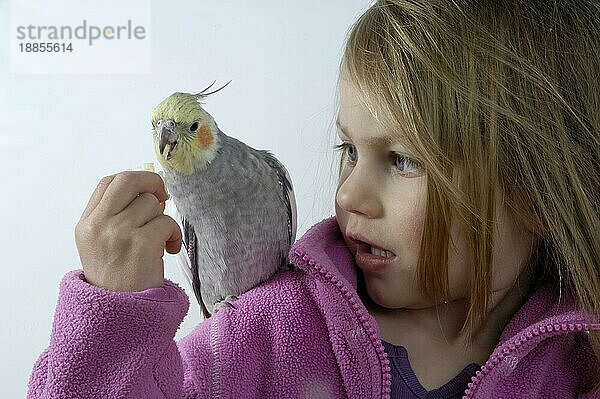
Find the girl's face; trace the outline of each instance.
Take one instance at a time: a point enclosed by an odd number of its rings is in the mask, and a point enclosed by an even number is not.
[[[343,157],[336,197],[336,215],[346,243],[355,257],[357,265],[363,271],[367,292],[374,303],[387,308],[403,308],[418,309],[437,305],[421,293],[416,274],[427,194],[427,176],[410,152],[391,133],[383,130],[360,99],[353,85],[342,76],[340,80],[340,111],[338,117],[338,134],[342,144]],[[496,203],[497,226],[495,240],[492,286],[492,305],[510,289],[523,269],[531,251],[534,235],[518,225],[505,210],[498,196]],[[448,261],[450,299],[458,301],[468,298],[468,273],[469,267],[468,250],[464,232],[454,222],[451,228]]]

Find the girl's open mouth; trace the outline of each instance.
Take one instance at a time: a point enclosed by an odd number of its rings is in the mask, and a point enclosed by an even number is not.
[[[374,247],[375,246],[370,246],[370,253],[374,255],[379,256],[386,258],[389,258],[395,256],[395,254],[390,251],[389,251]]]
[[[352,244],[356,249],[355,254],[355,260],[358,266],[365,272],[373,272],[381,270],[393,263],[397,258],[396,254],[391,251],[375,246],[365,241],[363,241],[355,237],[349,237]]]

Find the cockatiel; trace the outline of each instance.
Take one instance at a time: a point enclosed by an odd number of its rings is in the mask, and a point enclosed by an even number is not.
[[[296,204],[290,177],[282,164],[269,151],[257,150],[222,132],[211,115],[203,109],[200,101],[223,88],[207,93],[211,86],[196,94],[174,93],[158,104],[152,114],[154,146],[159,161],[163,168],[167,188],[182,219],[184,248],[187,252],[187,258],[182,248],[178,261],[192,286],[205,318],[224,305],[235,306],[231,303],[237,296],[266,280],[276,272],[288,268],[287,255],[296,235]]]

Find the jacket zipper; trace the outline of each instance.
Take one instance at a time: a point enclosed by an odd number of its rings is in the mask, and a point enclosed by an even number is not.
[[[360,301],[353,295],[353,291],[348,289],[343,282],[338,279],[329,271],[324,267],[320,266],[307,255],[303,254],[300,250],[296,249],[293,253],[299,258],[297,261],[301,260],[305,267],[315,270],[326,280],[332,283],[342,294],[350,304],[352,309],[360,323],[366,331],[371,342],[375,348],[381,365],[383,370],[383,375],[382,398],[390,398],[391,392],[391,373],[387,356],[380,338],[376,331],[371,326],[366,324],[366,322],[370,316]]]
[[[221,360],[218,345],[218,319],[219,318],[215,317],[210,326],[209,336],[211,352],[212,356],[211,363],[212,367],[211,374],[211,398],[219,399],[222,395],[221,372]]]
[[[503,361],[511,354],[531,339],[535,338],[541,335],[562,331],[585,332],[592,330],[600,329],[600,325],[591,327],[587,323],[579,322],[573,322],[555,323],[538,326],[532,330],[528,330],[522,333],[518,339],[512,339],[501,346],[502,350],[492,355],[476,374],[472,378],[462,399],[469,399],[473,398],[476,390],[483,380],[493,368]]]

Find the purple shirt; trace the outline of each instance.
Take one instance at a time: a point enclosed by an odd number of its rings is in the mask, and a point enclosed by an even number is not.
[[[411,367],[406,349],[402,346],[397,346],[382,340],[386,353],[390,362],[391,380],[391,399],[458,399],[462,398],[467,387],[467,385],[480,367],[475,362],[468,365],[456,376],[444,385],[431,391],[427,391],[420,383]]]

